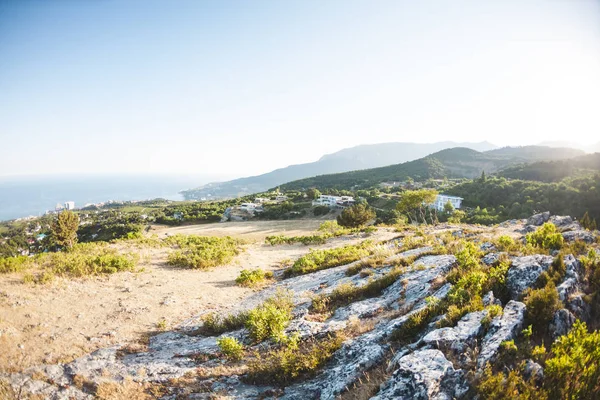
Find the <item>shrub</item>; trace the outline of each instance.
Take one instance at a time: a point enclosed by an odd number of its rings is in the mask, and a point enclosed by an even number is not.
[[[313,208],[313,213],[315,216],[319,216],[328,214],[330,212],[330,208],[327,206],[317,206]]]
[[[240,242],[230,237],[208,237],[192,235],[176,235],[165,239],[170,244],[180,248],[168,255],[168,264],[179,267],[199,269],[205,269],[225,264],[231,261],[240,251]]]
[[[376,214],[368,205],[363,203],[360,203],[344,209],[341,214],[337,217],[337,221],[339,225],[352,228],[359,227],[364,225],[371,220],[375,218]]]
[[[77,277],[94,276],[125,271],[134,271],[139,259],[139,255],[135,253],[128,253],[120,254],[116,249],[110,248],[104,243],[82,243],[74,245],[68,252],[45,253],[36,257],[36,261],[43,269],[42,273],[35,279],[39,283],[43,283],[48,280],[48,277],[56,275],[61,276]]]
[[[476,388],[480,398],[488,400],[546,400],[548,399],[547,393],[543,390],[535,386],[533,382],[524,379],[518,370],[511,370],[506,374],[499,372],[494,374],[488,363],[484,371],[483,375]]]
[[[236,339],[232,337],[222,337],[217,340],[217,344],[221,352],[224,354],[226,358],[233,361],[237,361],[242,359],[244,354],[243,345]]]
[[[31,261],[29,257],[23,256],[19,256],[15,257],[0,257],[0,273],[6,273],[19,272],[31,266]]]
[[[534,232],[528,233],[526,236],[527,243],[539,248],[548,249],[559,249],[563,246],[564,240],[561,234],[553,223],[547,222],[539,228]]]
[[[285,386],[299,379],[314,376],[319,369],[325,364],[342,345],[344,337],[338,334],[334,336],[329,336],[322,340],[318,341],[314,339],[301,343],[300,344],[297,338],[291,340],[286,344],[277,349],[272,350],[264,354],[256,353],[255,359],[249,362],[249,371],[245,378],[246,381],[253,384],[273,384],[281,386]]]
[[[218,335],[227,332],[243,328],[248,318],[248,312],[241,312],[237,314],[231,314],[225,317],[223,317],[215,312],[204,315],[203,320],[203,324],[200,328],[197,333],[208,335]]]
[[[358,245],[350,245],[332,249],[322,250],[313,250],[308,254],[296,260],[292,266],[284,272],[285,277],[307,274],[320,270],[342,265],[358,260],[370,254],[370,249],[372,245],[371,241],[366,241]]]
[[[416,335],[425,328],[430,321],[439,313],[442,308],[440,304],[437,305],[431,304],[417,311],[411,313],[405,322],[393,331],[390,340],[398,342],[401,344],[407,344],[414,340]]]
[[[545,372],[547,379],[546,383],[553,398],[574,399],[591,399],[600,397],[600,332],[596,331],[588,333],[586,324],[577,320],[569,333],[557,339],[552,346],[552,357],[546,361]]]
[[[276,342],[280,342],[285,338],[284,331],[292,318],[293,301],[288,293],[278,292],[275,297],[267,300],[261,305],[251,310],[248,314],[245,326],[249,330],[250,336],[254,341],[259,342],[270,338]]]
[[[501,251],[509,251],[513,250],[517,246],[513,238],[507,235],[503,235],[498,238],[496,242],[496,247]]]
[[[255,270],[242,270],[239,275],[236,279],[236,283],[241,286],[252,287],[256,286],[273,277],[273,272],[266,272],[261,269],[257,269]]]
[[[526,294],[525,300],[527,321],[532,324],[535,332],[544,334],[547,331],[548,325],[556,311],[562,307],[555,285],[551,282],[543,288],[530,290]]]

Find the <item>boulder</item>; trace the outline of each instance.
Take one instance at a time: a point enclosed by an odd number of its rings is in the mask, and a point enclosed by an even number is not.
[[[502,305],[502,303],[499,299],[495,298],[493,291],[489,291],[488,293],[484,295],[483,299],[482,299],[484,306],[497,305]]]
[[[487,333],[482,342],[479,357],[477,362],[480,370],[489,362],[493,362],[497,356],[500,345],[503,341],[514,339],[520,332],[523,325],[525,310],[525,304],[512,300],[507,303],[504,309],[503,314],[493,319]]]
[[[544,374],[543,367],[539,364],[530,359],[525,362],[524,370],[523,372],[525,380],[532,380],[535,384],[539,385],[543,382]]]
[[[447,360],[442,352],[438,350],[426,349],[417,351],[402,357],[398,363],[398,368],[387,382],[383,384],[378,394],[372,398],[376,400],[393,399],[401,399],[422,400],[429,399],[448,400],[462,397],[468,389],[464,379],[462,370],[455,370],[451,362]]]
[[[513,259],[511,268],[508,271],[506,281],[507,286],[512,299],[518,299],[524,290],[532,286],[536,281],[542,272],[547,271],[553,260],[552,256],[540,255],[517,257]]]
[[[573,224],[574,222],[571,216],[553,216],[548,220],[552,223],[558,228],[564,228],[569,226]]]
[[[540,226],[542,225],[550,219],[550,213],[551,212],[547,211],[545,212],[536,214],[528,218],[526,223],[527,225]]]
[[[553,339],[555,339],[569,332],[576,320],[575,316],[567,309],[561,309],[556,311],[551,322],[549,327],[550,333]]]
[[[588,320],[591,316],[591,305],[585,301],[582,294],[575,294],[570,296],[567,300],[567,306],[570,311],[579,319],[584,320]]]
[[[424,344],[438,349],[444,352],[446,356],[457,363],[461,367],[467,367],[471,361],[468,349],[476,347],[476,340],[483,332],[481,321],[486,314],[485,310],[467,314],[459,321],[455,327],[448,327],[434,330],[430,332],[422,339]]]
[[[595,239],[593,234],[587,230],[579,229],[580,230],[575,230],[564,232],[563,231],[562,235],[565,241],[569,242],[573,242],[579,240],[583,241],[587,243],[594,243]]]

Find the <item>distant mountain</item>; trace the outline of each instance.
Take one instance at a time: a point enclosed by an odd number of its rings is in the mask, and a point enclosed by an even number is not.
[[[587,153],[591,153],[600,152],[600,142],[594,144],[588,145],[582,145],[584,144],[568,141],[548,141],[538,144],[541,146],[554,147],[569,148],[581,150]]]
[[[488,142],[472,143],[439,142],[435,143],[395,143],[363,145],[341,150],[335,153],[325,155],[315,162],[288,166],[261,175],[236,179],[231,181],[210,183],[195,189],[186,190],[181,192],[186,199],[200,199],[206,197],[217,198],[241,196],[247,194],[261,192],[287,182],[309,177],[319,175],[366,169],[401,163],[418,159],[447,148],[462,147],[480,151],[495,150],[496,146]]]
[[[403,181],[410,177],[415,180],[450,178],[473,178],[479,176],[482,171],[493,173],[511,165],[533,162],[540,160],[559,160],[584,155],[582,151],[571,149],[562,149],[539,146],[525,146],[523,147],[509,147],[482,152],[466,148],[454,148],[443,150],[420,159],[400,164],[364,170],[318,176],[299,180],[287,183],[280,187],[285,190],[304,189],[312,187],[321,188],[349,189],[355,187],[362,188],[371,187],[383,182]]]
[[[600,172],[600,153],[594,153],[566,160],[544,161],[513,166],[503,169],[497,175],[513,179],[532,180],[544,182],[558,182],[565,178],[590,174]]]

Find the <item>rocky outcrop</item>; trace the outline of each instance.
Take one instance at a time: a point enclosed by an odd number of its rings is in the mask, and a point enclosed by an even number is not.
[[[551,322],[549,326],[550,333],[553,339],[555,339],[569,332],[569,331],[574,324],[576,320],[575,316],[567,309],[561,309],[556,311]]]
[[[542,383],[544,376],[544,372],[543,367],[539,364],[530,359],[525,362],[523,374],[525,380],[531,380],[538,385]]]
[[[547,211],[542,213],[536,214],[527,219],[526,224],[527,225],[540,226],[542,225],[550,219],[550,213],[551,212]]]
[[[421,341],[426,345],[441,350],[448,357],[462,367],[471,362],[468,349],[473,349],[477,347],[476,339],[484,332],[481,323],[482,318],[487,314],[483,311],[470,313],[461,318],[455,327],[448,327],[434,330],[426,335]]]
[[[533,255],[531,256],[517,257],[512,260],[511,268],[508,271],[506,281],[507,286],[512,299],[517,300],[524,291],[526,289],[532,286],[543,272],[547,270],[554,259],[550,256],[540,255]]]
[[[424,400],[429,399],[449,400],[462,397],[468,389],[465,383],[462,370],[455,370],[451,362],[447,360],[441,351],[430,349],[416,351],[403,357],[398,362],[398,368],[393,375],[382,387],[378,394],[371,399],[377,400],[398,399]]]
[[[502,316],[495,317],[491,323],[487,333],[482,341],[481,348],[477,363],[479,368],[483,368],[488,362],[493,362],[497,355],[501,342],[514,339],[518,334],[523,326],[525,307],[523,303],[512,300],[506,304]]]
[[[562,233],[564,240],[568,242],[574,242],[579,240],[588,243],[594,243],[595,239],[592,233],[586,230],[582,229],[568,231]]]

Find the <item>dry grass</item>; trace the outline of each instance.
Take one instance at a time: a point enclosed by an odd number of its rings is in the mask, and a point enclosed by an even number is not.
[[[96,390],[95,395],[98,400],[149,400],[153,398],[150,394],[146,392],[150,387],[147,385],[135,382],[129,377],[120,383],[114,382],[103,382],[98,384]]]

